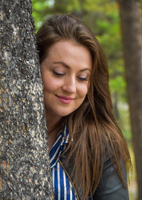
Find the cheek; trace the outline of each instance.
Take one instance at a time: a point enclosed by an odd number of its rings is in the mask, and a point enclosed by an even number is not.
[[[89,89],[88,85],[84,85],[83,87],[80,87],[79,91],[78,89],[80,97],[85,98],[88,92],[88,87]]]
[[[43,83],[45,89],[50,89],[48,88],[52,86],[49,86],[53,84],[52,82],[53,81],[49,79],[51,78],[47,78],[43,77],[42,79]]]
[[[44,76],[42,79],[45,91],[46,90],[51,91],[55,90],[59,88],[61,84],[60,82],[56,80],[51,77],[45,78]]]

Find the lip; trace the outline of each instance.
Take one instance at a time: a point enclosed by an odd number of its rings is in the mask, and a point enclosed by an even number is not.
[[[63,95],[60,96],[56,95],[57,97],[60,101],[61,102],[67,104],[71,103],[72,102],[74,98],[66,96],[61,96]]]

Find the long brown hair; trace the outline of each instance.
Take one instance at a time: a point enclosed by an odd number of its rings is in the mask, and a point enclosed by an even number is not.
[[[74,162],[73,175],[74,173],[74,182],[80,184],[83,189],[83,199],[90,195],[90,187],[94,193],[100,180],[102,172],[105,153],[108,152],[108,153],[113,164],[115,160],[116,170],[124,186],[125,186],[122,174],[120,159],[125,163],[130,163],[130,158],[127,146],[127,144],[123,135],[117,124],[112,112],[112,105],[108,83],[109,78],[108,71],[108,67],[105,55],[99,43],[87,25],[77,18],[68,14],[56,15],[50,17],[39,30],[37,34],[37,44],[41,63],[47,55],[50,48],[54,43],[63,39],[71,40],[72,41],[79,45],[83,45],[88,48],[92,56],[93,64],[89,90],[85,99],[81,106],[75,111],[65,118],[70,135],[69,146],[70,152],[68,160],[73,158]],[[78,181],[81,180],[81,183]],[[73,138],[73,142],[71,142]]]

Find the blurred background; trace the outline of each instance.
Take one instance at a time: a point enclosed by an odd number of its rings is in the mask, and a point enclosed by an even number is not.
[[[119,2],[112,0],[32,0],[33,8],[33,15],[35,22],[36,29],[37,31],[44,21],[46,19],[51,15],[59,13],[70,13],[82,19],[91,29],[102,46],[104,50],[107,57],[109,68],[110,80],[109,82],[114,109],[114,113],[120,127],[127,141],[131,156],[133,168],[130,174],[129,192],[130,200],[136,200],[138,195],[138,185],[136,177],[135,159],[135,155],[133,149],[133,142],[132,138],[133,134],[131,130],[130,116],[127,91],[127,82],[125,76],[125,62],[123,58],[122,46],[123,46],[121,34],[120,8]],[[141,2],[139,1],[140,5],[139,9],[141,9]]]

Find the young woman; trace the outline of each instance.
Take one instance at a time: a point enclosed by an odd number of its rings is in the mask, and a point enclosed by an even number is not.
[[[71,15],[66,14],[53,16],[48,19],[40,29],[37,34],[37,44],[40,58],[42,75],[44,90],[43,88],[49,140],[50,162],[54,188],[55,192],[55,199],[62,200],[67,199],[79,199],[83,200],[87,199],[102,200],[128,200],[128,196],[126,170],[126,164],[131,162],[126,142],[118,126],[112,113],[112,106],[108,82],[108,68],[106,59],[103,51],[100,45],[91,31],[83,22]]]

